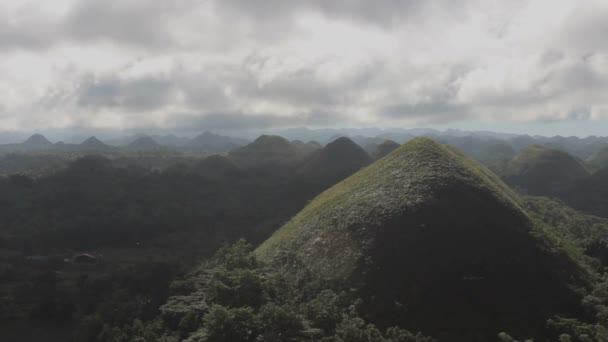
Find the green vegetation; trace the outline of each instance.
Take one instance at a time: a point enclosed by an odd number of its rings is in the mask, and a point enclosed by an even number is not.
[[[602,169],[608,167],[608,146],[604,146],[598,150],[589,158],[588,163],[593,170],[597,170]]]
[[[315,152],[307,160],[303,166],[298,168],[294,186],[298,186],[302,188],[311,190],[309,193],[317,194],[353,174],[362,168],[370,164],[372,160],[365,150],[348,138],[342,137],[330,143],[323,148]]]
[[[374,325],[366,321],[358,315],[357,310],[360,303],[351,293],[334,291],[324,284],[316,283],[308,278],[294,278],[259,263],[252,252],[251,246],[239,240],[235,245],[222,247],[214,257],[202,264],[181,280],[172,283],[173,296],[160,309],[160,316],[143,322],[137,318],[131,323],[123,325],[109,324],[111,318],[99,312],[82,319],[76,341],[196,341],[223,342],[246,341],[283,341],[406,342],[430,342],[434,340],[419,334],[413,334],[397,327],[388,328],[384,334]]]
[[[541,336],[546,333],[545,319],[555,313],[574,314],[580,311],[580,297],[570,286],[586,287],[591,279],[586,268],[535,226],[523,209],[521,200],[493,173],[459,151],[423,138],[417,138],[407,143],[392,153],[321,194],[255,251],[259,258],[293,274],[308,272],[316,279],[335,282],[356,289],[371,320],[431,332],[440,338],[462,340],[479,340],[495,336],[497,328],[508,328],[517,333]],[[487,315],[491,307],[501,307],[500,315]],[[469,321],[480,322],[481,327],[474,329],[466,326]],[[526,306],[526,314],[521,312],[521,306]]]
[[[531,194],[539,194],[543,195],[558,194],[564,191],[575,181],[587,178],[589,174],[582,162],[567,153],[560,150],[547,148],[539,145],[532,145],[521,152],[508,162],[503,173],[506,182],[514,186],[522,188]]]
[[[384,142],[377,146],[373,153],[372,152],[372,157],[375,161],[382,158],[389,154],[396,149],[401,145],[392,140],[385,140]]]
[[[534,145],[514,159],[522,176],[552,171],[563,179],[541,190],[554,198],[516,194],[495,174],[459,150],[424,138],[414,139],[367,167],[371,157],[349,139],[341,138],[321,149],[317,143],[289,142],[279,137],[266,136],[228,155],[181,154],[153,148],[150,139],[142,139],[130,150],[113,150],[103,156],[17,154],[2,156],[4,168],[21,170],[0,180],[0,334],[6,340],[41,341],[282,341],[371,342],[482,341],[608,341],[608,288],[605,270],[608,265],[608,219],[583,213],[579,209],[607,217],[605,169],[585,178],[570,177],[581,163],[566,154]],[[219,147],[236,142],[205,133],[195,140],[207,146],[214,140]],[[472,151],[482,151],[481,139],[463,138],[454,140]],[[93,255],[91,264],[76,262],[82,252]],[[255,250],[240,237],[258,245],[280,226],[279,230]],[[34,137],[31,145],[49,146],[41,137]],[[510,148],[487,146],[498,155]]]

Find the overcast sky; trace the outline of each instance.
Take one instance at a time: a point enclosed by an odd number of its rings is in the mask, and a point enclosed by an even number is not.
[[[0,130],[86,129],[165,129],[173,131],[189,131],[298,126],[322,127],[341,126],[428,126],[484,128],[525,127],[535,130],[572,127],[572,134],[590,133],[608,135],[608,26],[608,0],[372,0],[145,0],[64,0],[42,1],[4,0],[0,2]]]

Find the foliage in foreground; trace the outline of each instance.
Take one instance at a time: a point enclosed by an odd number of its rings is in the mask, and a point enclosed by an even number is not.
[[[392,342],[429,342],[434,340],[421,334],[413,334],[397,327],[387,329],[384,333],[358,315],[357,309],[359,302],[353,295],[345,291],[333,290],[326,286],[303,279],[291,279],[257,262],[250,245],[240,240],[234,246],[221,248],[214,258],[206,262],[181,281],[175,281],[172,285],[173,296],[161,307],[159,316],[146,322],[137,319],[131,324],[119,328],[110,326],[99,314],[89,316],[83,320],[76,341],[166,341],[212,342],[257,341],[279,341]]]

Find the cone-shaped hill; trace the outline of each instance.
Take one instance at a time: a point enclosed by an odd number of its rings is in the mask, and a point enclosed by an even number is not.
[[[583,164],[575,158],[564,151],[553,149],[538,145],[532,145],[522,151],[509,161],[504,171],[504,179],[511,185],[520,187],[533,194],[541,194],[545,195],[558,193],[564,189],[569,187],[575,181],[586,178],[590,175]]]
[[[305,155],[310,155],[323,147],[322,145],[315,141],[310,141],[307,143],[302,142],[304,141],[299,140],[295,140],[290,143],[296,147]]]
[[[142,150],[157,149],[161,147],[153,138],[147,136],[143,136],[138,138],[129,144],[128,147],[131,149]]]
[[[256,250],[259,259],[276,265],[292,273],[307,272],[318,279],[337,283],[359,291],[364,301],[362,309],[376,324],[388,326],[397,324],[407,329],[431,334],[445,341],[493,341],[499,331],[507,331],[517,336],[535,337],[543,335],[545,319],[556,313],[568,315],[577,311],[579,299],[568,287],[570,281],[583,284],[586,274],[566,253],[554,254],[551,244],[533,224],[521,207],[517,196],[496,176],[480,164],[460,152],[426,138],[415,138],[383,158],[322,193]]]
[[[330,143],[320,150],[316,151],[298,172],[299,178],[308,184],[324,190],[358,171],[371,163],[371,158],[365,150],[348,138],[342,137]]]
[[[273,166],[293,166],[302,160],[303,152],[284,138],[279,136],[266,135],[262,135],[250,144],[233,150],[229,152],[229,158],[235,161],[239,165],[245,168],[253,168]]]
[[[40,134],[34,134],[21,144],[22,147],[26,149],[48,149],[53,147],[53,145],[47,138]]]
[[[102,151],[111,149],[111,147],[105,144],[94,136],[92,136],[81,143],[78,147],[79,150],[88,151]]]
[[[608,146],[599,149],[589,160],[589,164],[593,166],[594,168],[599,169],[605,168],[608,167]]]
[[[209,132],[205,132],[188,141],[185,147],[192,149],[205,151],[210,152],[225,152],[238,147],[242,146],[246,144],[246,140],[225,136],[219,135]]]
[[[372,153],[372,157],[375,161],[382,158],[389,154],[400,146],[399,144],[392,140],[385,140],[384,142],[377,146],[373,152]]]

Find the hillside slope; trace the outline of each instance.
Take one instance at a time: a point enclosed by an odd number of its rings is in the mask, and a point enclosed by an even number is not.
[[[484,167],[455,150],[425,138],[416,138],[400,147],[383,159],[367,167],[321,194],[255,251],[262,261],[281,265],[290,273],[308,272],[318,279],[338,283],[359,291],[364,299],[363,309],[378,324],[388,326],[398,324],[412,330],[420,329],[444,340],[485,341],[494,338],[499,331],[507,330],[519,336],[543,336],[545,319],[555,313],[567,315],[578,310],[578,297],[569,289],[570,281],[583,283],[586,273],[566,254],[549,252],[554,246],[536,230],[521,206],[518,197],[496,176]]]
[[[142,150],[157,149],[161,147],[161,145],[152,138],[147,136],[137,138],[128,145],[128,148],[138,150]]]
[[[377,146],[375,150],[373,151],[371,155],[374,160],[376,160],[380,159],[384,157],[396,149],[400,146],[399,144],[392,140],[385,140],[384,142]]]
[[[298,171],[299,177],[308,183],[317,185],[324,189],[346,178],[371,163],[371,159],[365,150],[348,138],[341,137],[315,152],[311,157]]]
[[[266,135],[262,135],[254,141],[247,145],[230,151],[228,156],[240,166],[246,168],[256,168],[273,166],[278,167],[292,167],[303,159],[303,152],[284,138],[279,136]]]
[[[525,149],[510,160],[507,164],[505,171],[504,178],[508,184],[520,187],[533,194],[551,195],[557,193],[571,185],[572,182],[585,178],[590,175],[582,163],[567,153],[560,150],[548,148],[538,145],[532,145]]]
[[[600,169],[608,167],[608,146],[605,146],[596,151],[589,160],[589,163],[592,167],[596,169]]]

